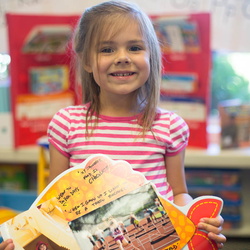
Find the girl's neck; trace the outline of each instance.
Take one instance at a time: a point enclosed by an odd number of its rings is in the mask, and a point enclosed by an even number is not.
[[[137,102],[136,101],[126,100],[125,98],[121,98],[115,101],[105,100],[106,101],[101,100],[99,113],[102,115],[114,117],[128,117],[136,115],[141,111]]]

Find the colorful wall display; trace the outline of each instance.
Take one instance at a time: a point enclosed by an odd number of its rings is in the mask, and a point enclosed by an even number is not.
[[[189,147],[206,148],[208,143],[206,130],[207,126],[207,120],[210,97],[210,73],[211,61],[210,38],[210,15],[207,13],[195,13],[197,14],[179,15],[168,15],[152,16],[157,34],[162,45],[163,59],[163,71],[161,91],[161,107],[175,112],[184,118],[189,125],[191,134],[189,143]]]

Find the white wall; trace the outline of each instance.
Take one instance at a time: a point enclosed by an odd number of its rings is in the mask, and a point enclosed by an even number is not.
[[[205,12],[210,12],[212,17],[212,37],[211,44],[213,49],[219,49],[246,52],[250,52],[250,0],[128,0],[138,4],[147,14],[178,13]],[[8,52],[8,44],[6,27],[5,16],[7,12],[17,13],[44,14],[80,14],[85,8],[104,1],[100,0],[0,0],[0,52]]]

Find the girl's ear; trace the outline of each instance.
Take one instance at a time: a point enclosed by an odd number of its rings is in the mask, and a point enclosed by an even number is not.
[[[88,64],[84,64],[84,66],[83,66],[85,70],[89,73],[92,73],[93,72],[92,67]]]

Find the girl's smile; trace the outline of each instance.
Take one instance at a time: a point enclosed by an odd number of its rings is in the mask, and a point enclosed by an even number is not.
[[[135,74],[135,72],[113,72],[115,73],[111,73],[110,75],[116,77],[127,77],[131,76]]]
[[[118,81],[128,81],[133,80],[134,76],[135,78],[136,72],[124,71],[116,71],[118,72],[110,73],[110,76],[117,80]]]

